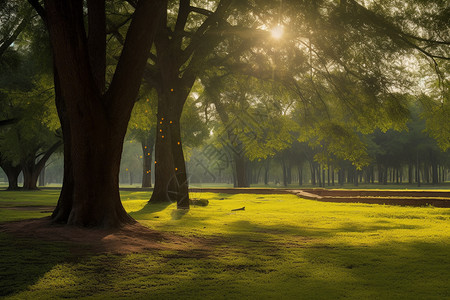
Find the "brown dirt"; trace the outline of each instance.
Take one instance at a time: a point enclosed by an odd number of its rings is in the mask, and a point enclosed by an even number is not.
[[[295,194],[300,197],[308,199],[326,202],[353,203],[385,204],[388,205],[413,206],[426,206],[430,205],[435,207],[450,208],[450,192],[432,191],[419,191],[397,190],[344,190],[322,189],[303,189],[301,190],[291,190],[290,192]]]
[[[25,211],[36,211],[47,212],[51,212],[56,208],[53,206],[1,206],[0,209],[14,210]]]
[[[113,253],[118,254],[139,253],[151,250],[178,250],[182,252],[197,249],[196,253],[201,253],[201,256],[210,247],[206,241],[200,238],[184,237],[164,232],[164,233],[150,229],[138,223],[127,225],[119,229],[106,229],[86,228],[56,224],[52,224],[49,217],[44,218],[27,220],[5,223],[0,225],[0,232],[8,233],[17,237],[38,239],[42,240],[67,242],[76,245],[70,249],[78,254],[91,253]]]

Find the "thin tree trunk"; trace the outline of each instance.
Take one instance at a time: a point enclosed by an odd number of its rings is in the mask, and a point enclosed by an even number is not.
[[[300,162],[297,166],[298,172],[298,182],[299,186],[302,186],[303,184],[303,166]]]
[[[292,178],[291,165],[288,163],[286,166],[286,181],[287,185],[286,186],[292,183]]]
[[[161,91],[158,100],[157,129],[155,148],[155,183],[153,193],[149,203],[167,202],[168,201],[177,203],[177,207],[185,209],[189,208],[189,201],[188,180],[182,147],[180,121],[182,105],[186,99],[176,97],[176,91],[177,87],[172,85],[169,91]]]
[[[287,185],[287,171],[286,164],[284,158],[282,158],[281,161],[282,165],[281,163],[282,170],[283,186],[286,187]]]
[[[143,154],[143,166],[142,183],[142,187],[144,188],[151,187],[152,185],[152,176],[151,169],[153,161],[152,153],[154,144],[154,141],[153,136],[149,136],[143,141],[141,143]]]
[[[332,186],[336,185],[335,184],[335,171],[333,166],[331,166],[331,174]]]
[[[310,166],[311,178],[311,183],[314,187],[316,184],[316,178],[315,174],[316,172],[314,163],[310,162]]]
[[[267,160],[264,166],[264,184],[267,185],[268,185],[269,181],[269,176],[268,176],[269,174],[270,162],[271,161]]]

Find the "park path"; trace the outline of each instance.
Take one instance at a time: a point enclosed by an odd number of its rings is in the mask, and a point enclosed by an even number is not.
[[[293,194],[301,198],[325,202],[352,203],[384,204],[388,205],[413,206],[428,206],[450,208],[450,192],[438,191],[381,190],[359,190],[327,189],[320,188],[312,189],[289,189],[267,188],[194,188],[189,190],[196,193],[205,192],[232,194],[240,194],[244,193],[257,194]]]

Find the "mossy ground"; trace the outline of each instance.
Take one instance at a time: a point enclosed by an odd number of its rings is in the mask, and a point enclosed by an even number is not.
[[[147,205],[150,192],[129,192],[122,192],[123,204],[133,217],[142,224],[153,229],[190,237],[200,237],[208,241],[209,249],[167,250],[152,250],[142,253],[122,255],[114,254],[76,254],[73,244],[17,238],[3,232],[0,236],[0,294],[7,299],[47,299],[56,298],[113,299],[374,299],[450,299],[450,209],[427,207],[403,207],[379,205],[327,203],[301,199],[293,195],[269,195],[196,193],[193,197],[210,200],[207,207],[193,207],[188,211],[176,210],[174,204]],[[58,194],[57,190],[32,192],[0,192],[0,206],[55,205]],[[15,210],[0,208],[0,222],[48,216],[38,211]],[[231,211],[242,206],[245,210]]]

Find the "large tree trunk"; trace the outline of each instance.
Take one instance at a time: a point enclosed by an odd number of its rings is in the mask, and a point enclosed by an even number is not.
[[[54,56],[55,74],[55,87],[57,106],[63,129],[65,158],[64,180],[59,202],[51,218],[56,222],[86,226],[116,227],[134,220],[126,213],[120,201],[118,181],[119,170],[123,141],[134,102],[137,95],[144,68],[162,13],[166,7],[166,1],[139,1],[136,8],[115,73],[107,91],[105,93],[105,44],[106,40],[105,21],[105,1],[87,1],[89,18],[89,38],[84,27],[84,16],[83,1],[77,0],[60,1],[56,0],[45,0],[46,22],[48,27]]]
[[[8,186],[7,190],[17,190],[19,189],[18,184],[18,177],[21,171],[22,171],[22,167],[19,165],[14,166],[11,162],[1,159],[0,160],[0,167],[2,168],[6,175],[8,179]]]
[[[23,181],[23,189],[26,190],[37,190],[37,181],[39,173],[35,170],[35,169],[34,163],[29,163],[22,166],[24,183]]]
[[[58,74],[56,69],[54,69],[55,97],[55,101],[61,126],[63,136],[64,160],[63,181],[61,190],[57,205],[52,214],[52,220],[61,223],[66,223],[69,217],[72,208],[74,187],[73,169],[72,160],[72,149],[70,126],[64,101],[63,101],[60,87]]]

